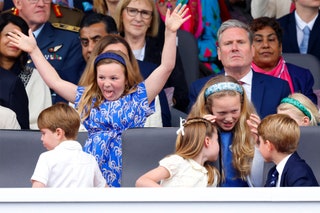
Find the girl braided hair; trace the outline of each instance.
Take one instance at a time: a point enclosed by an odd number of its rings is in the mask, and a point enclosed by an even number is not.
[[[185,121],[180,128],[178,134],[176,141],[175,154],[179,155],[185,159],[191,159],[197,157],[201,152],[204,145],[205,137],[209,137],[212,138],[213,134],[217,134],[217,129],[214,123],[212,123],[208,120],[200,117],[193,117],[195,118],[190,118]],[[204,163],[204,165],[208,172],[208,185],[212,185],[214,182],[214,174],[217,174],[218,178],[217,182],[219,183],[220,176],[218,170],[208,161]]]

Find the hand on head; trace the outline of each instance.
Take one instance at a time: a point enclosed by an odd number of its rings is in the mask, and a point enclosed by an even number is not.
[[[29,29],[28,34],[29,32],[29,36],[27,36],[21,32],[17,30],[14,30],[14,32],[10,32],[7,34],[9,34],[8,38],[10,39],[10,44],[14,45],[15,47],[19,48],[24,51],[30,53],[38,46],[34,37],[31,29]]]
[[[216,117],[216,116],[211,114],[207,114],[203,116],[203,118],[211,122],[212,123],[214,123],[216,120],[215,121]]]
[[[256,137],[256,140],[258,140],[258,132],[257,130],[258,126],[261,122],[261,120],[259,116],[255,114],[251,114],[249,120],[248,118],[247,123],[250,129],[252,134]]]
[[[183,23],[188,20],[191,16],[191,15],[186,16],[189,10],[189,8],[187,8],[186,4],[182,6],[180,3],[173,11],[171,14],[170,9],[167,10],[165,23],[167,28],[168,29],[174,32],[178,30]]]

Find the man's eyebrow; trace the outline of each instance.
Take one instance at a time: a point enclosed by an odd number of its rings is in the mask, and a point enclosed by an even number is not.
[[[99,35],[97,35],[89,38],[92,40],[97,39],[97,38],[101,38],[103,36]]]

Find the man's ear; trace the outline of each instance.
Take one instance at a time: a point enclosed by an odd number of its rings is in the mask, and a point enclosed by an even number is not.
[[[221,50],[219,46],[217,46],[217,50],[218,60],[221,60]]]
[[[22,4],[21,0],[12,0],[14,4],[14,5],[18,10],[21,9],[21,4]]]

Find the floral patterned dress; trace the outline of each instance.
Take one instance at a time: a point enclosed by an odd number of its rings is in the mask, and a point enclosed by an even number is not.
[[[147,94],[144,82],[137,85],[137,90],[133,93],[125,96],[115,101],[104,101],[99,107],[91,109],[90,116],[82,123],[88,131],[88,138],[84,147],[84,151],[93,155],[96,159],[103,175],[110,187],[120,187],[121,182],[122,160],[122,146],[121,135],[123,131],[129,128],[139,127],[143,127],[146,119],[150,115],[154,112],[154,101],[149,106],[148,101]],[[78,87],[75,105],[77,107],[84,91],[84,87]]]

